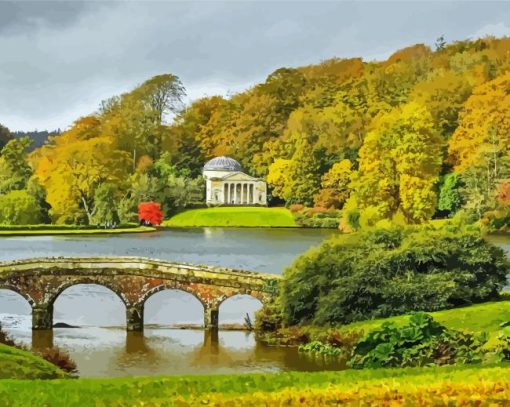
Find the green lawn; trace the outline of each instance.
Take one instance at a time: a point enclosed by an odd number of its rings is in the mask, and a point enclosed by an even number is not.
[[[0,379],[53,379],[66,377],[65,373],[52,364],[37,356],[29,352],[5,345],[0,344]]]
[[[429,313],[435,320],[449,328],[457,330],[464,330],[474,332],[484,332],[488,333],[490,338],[489,345],[495,339],[503,329],[500,324],[505,323],[510,321],[510,301],[508,297],[508,293],[504,293],[501,300],[441,311],[433,312]],[[365,334],[379,327],[385,322],[392,322],[398,325],[406,325],[409,320],[409,315],[402,315],[393,317],[356,322],[349,324],[333,328],[327,328],[311,326],[302,328],[309,334],[310,340],[322,340],[327,334],[329,330],[339,330],[344,332],[355,331],[363,331]],[[273,343],[273,338],[268,334],[267,341]],[[510,335],[510,328],[506,328],[504,332]],[[285,335],[285,328],[281,333]]]
[[[139,233],[155,231],[156,229],[152,227],[135,227],[129,228],[107,229],[85,229],[78,228],[74,229],[70,228],[52,228],[49,224],[47,228],[34,228],[26,227],[28,228],[18,227],[14,228],[0,227],[0,237],[19,236],[48,235],[92,235],[130,233]]]
[[[501,330],[500,324],[506,322],[510,322],[510,301],[506,300],[490,302],[475,305],[430,313],[433,318],[442,324],[450,328],[458,330],[467,330],[475,332],[479,332],[483,331],[491,333]],[[362,329],[366,332],[381,326],[383,322],[390,321],[403,325],[407,323],[409,319],[409,315],[404,315],[382,319],[367,321],[361,321],[347,325],[342,328],[350,330],[357,329]]]
[[[209,208],[189,210],[179,213],[163,223],[163,226],[172,227],[296,227],[297,225],[291,212],[285,208],[245,207],[216,207]]]
[[[349,392],[361,388],[365,392],[379,392],[397,384],[410,388],[421,385],[429,386],[446,381],[450,386],[462,383],[473,383],[481,381],[486,385],[491,382],[508,382],[510,378],[510,364],[503,364],[499,366],[480,366],[415,368],[368,370],[332,372],[295,372],[271,374],[157,377],[143,378],[90,379],[40,381],[18,380],[0,380],[0,400],[7,405],[25,405],[78,406],[171,405],[225,405],[222,400],[234,400],[232,406],[246,404],[235,402],[235,398],[240,397],[248,404],[253,392],[259,401],[252,405],[264,405],[259,403],[274,393],[285,391],[293,395],[305,391],[305,397],[311,390],[329,392],[333,390]],[[295,405],[282,403],[277,405]]]

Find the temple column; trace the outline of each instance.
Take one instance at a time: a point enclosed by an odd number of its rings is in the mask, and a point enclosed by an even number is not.
[[[218,327],[219,315],[219,309],[217,306],[213,305],[206,305],[204,308],[204,328],[207,329],[217,329]]]
[[[244,182],[242,186],[243,192],[243,202],[241,203],[246,204],[247,204],[247,184],[245,183]]]
[[[143,331],[144,323],[144,304],[137,304],[133,305],[126,306],[126,327],[127,331]]]

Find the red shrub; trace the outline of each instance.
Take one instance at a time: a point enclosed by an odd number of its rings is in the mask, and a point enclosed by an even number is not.
[[[150,225],[160,225],[163,219],[164,214],[161,210],[161,204],[154,202],[143,202],[138,205],[138,219],[141,224]]]
[[[498,200],[500,204],[504,206],[509,205],[510,205],[510,183],[508,182],[503,182],[505,183],[500,184],[498,188]]]
[[[63,351],[56,347],[52,348],[47,348],[37,353],[42,357],[42,358],[58,367],[62,370],[69,373],[77,373],[77,365],[67,352]]]
[[[303,205],[299,204],[293,204],[289,206],[288,209],[293,213],[301,211],[304,207]]]

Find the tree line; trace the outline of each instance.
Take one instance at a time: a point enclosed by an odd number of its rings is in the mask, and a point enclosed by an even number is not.
[[[203,203],[203,183],[200,176],[204,161],[219,155],[228,155],[240,161],[248,173],[267,179],[270,187],[270,203],[342,209],[344,227],[357,228],[389,221],[411,224],[422,223],[434,217],[452,216],[458,212],[495,226],[503,227],[510,222],[509,198],[510,78],[510,38],[484,38],[471,41],[437,42],[435,49],[419,44],[397,51],[385,61],[365,62],[360,58],[327,60],[319,64],[295,68],[281,68],[270,74],[265,81],[230,97],[216,96],[201,98],[184,107],[185,89],[177,76],[170,74],[156,76],[127,93],[102,102],[97,112],[79,119],[66,131],[30,153],[26,138],[10,139],[8,130],[0,127],[0,203],[16,192],[40,208],[41,220],[58,223],[99,224],[134,220],[138,202],[149,200],[161,202],[165,213]],[[170,124],[166,120],[171,113],[175,116]]]

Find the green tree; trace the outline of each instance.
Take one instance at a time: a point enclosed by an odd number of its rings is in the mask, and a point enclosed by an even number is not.
[[[12,137],[12,136],[8,128],[0,124],[0,150],[3,148]]]
[[[39,224],[42,219],[42,211],[35,198],[25,190],[14,190],[0,196],[0,224],[13,225],[24,225]]]
[[[443,177],[440,189],[438,207],[439,210],[448,212],[449,216],[451,216],[457,212],[461,207],[463,203],[460,190],[461,186],[461,183],[459,175],[455,173],[450,173]]]
[[[94,193],[94,209],[91,218],[91,224],[103,226],[107,228],[115,227],[119,222],[119,217],[117,207],[119,203],[117,186],[114,184],[106,182],[97,187]]]
[[[18,189],[24,189],[33,171],[27,159],[27,150],[32,143],[29,137],[22,137],[22,138],[10,140],[3,148],[0,153],[0,193]]]

